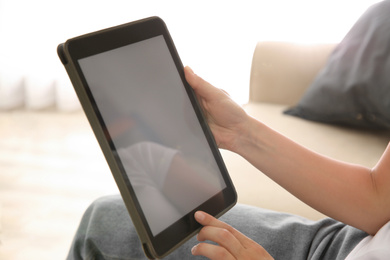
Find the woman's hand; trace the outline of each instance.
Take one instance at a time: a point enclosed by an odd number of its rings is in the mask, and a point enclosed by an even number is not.
[[[224,260],[237,259],[253,259],[264,260],[273,259],[264,248],[232,227],[204,212],[199,211],[194,214],[196,219],[203,227],[197,236],[198,241],[202,241],[209,240],[217,243],[219,245],[215,245],[206,243],[200,243],[192,248],[192,255],[202,255],[210,259],[215,260],[220,259]]]
[[[218,147],[234,151],[237,145],[239,139],[238,137],[244,133],[247,129],[246,125],[249,117],[243,109],[236,103],[232,100],[226,92],[213,86],[195,74],[193,72],[189,67],[185,67],[185,75],[188,82],[191,85],[195,92],[201,105],[210,127],[214,135]]]

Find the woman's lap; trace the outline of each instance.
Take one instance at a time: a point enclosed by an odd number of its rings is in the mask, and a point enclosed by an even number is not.
[[[313,221],[297,216],[281,213],[244,205],[237,205],[219,219],[234,227],[263,246],[275,259],[344,259],[347,255],[366,234],[361,231],[328,218],[318,221]],[[67,259],[146,259],[131,220],[120,195],[103,197],[97,200],[88,208],[84,215],[76,234]],[[191,255],[191,249],[197,242],[195,236],[165,259],[202,259]]]

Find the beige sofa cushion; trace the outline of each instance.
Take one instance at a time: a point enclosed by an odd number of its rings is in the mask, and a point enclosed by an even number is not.
[[[312,44],[310,45],[285,42],[259,42],[256,46],[252,61],[250,84],[250,102],[262,102],[282,104],[291,106],[296,104],[322,67],[323,67],[331,51],[335,48],[336,44]]]
[[[368,131],[351,128],[319,123],[289,116],[281,113],[287,106],[262,103],[250,103],[245,106],[246,111],[251,115],[300,144],[320,153],[331,157],[337,159],[353,163],[358,163],[370,167],[374,166],[377,161],[382,154],[390,140],[390,131]]]

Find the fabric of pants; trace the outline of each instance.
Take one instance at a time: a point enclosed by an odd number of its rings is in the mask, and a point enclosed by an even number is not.
[[[367,234],[357,229],[339,222],[330,218],[314,221],[290,214],[276,212],[251,206],[238,204],[219,219],[229,224],[264,247],[275,259],[344,259],[352,250]],[[144,254],[135,229],[122,199],[118,194],[97,199],[86,211],[77,230],[68,255],[68,260],[77,259],[104,259],[108,260],[131,259],[147,259]],[[186,243],[169,255],[164,259],[205,259],[200,256],[192,256],[191,248],[198,243],[195,236]]]

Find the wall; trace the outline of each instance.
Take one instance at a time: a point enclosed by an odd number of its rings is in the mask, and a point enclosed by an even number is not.
[[[45,0],[0,0],[0,109],[10,107],[15,95],[23,95],[14,103],[33,109],[37,109],[55,104],[62,110],[78,109],[77,101],[67,79],[64,71],[56,55],[56,46],[67,39],[81,34],[153,15],[159,16],[166,21],[184,64],[189,65],[200,75],[219,87],[228,91],[234,99],[240,103],[245,103],[248,98],[249,76],[251,58],[256,42],[260,40],[283,40],[305,42],[335,42],[339,41],[366,7],[379,0],[342,1],[332,0],[321,0],[317,1],[303,0],[291,1],[285,0],[229,1],[207,0],[189,1],[169,0],[165,1],[151,0],[114,0],[110,1],[76,0],[61,1]]]

